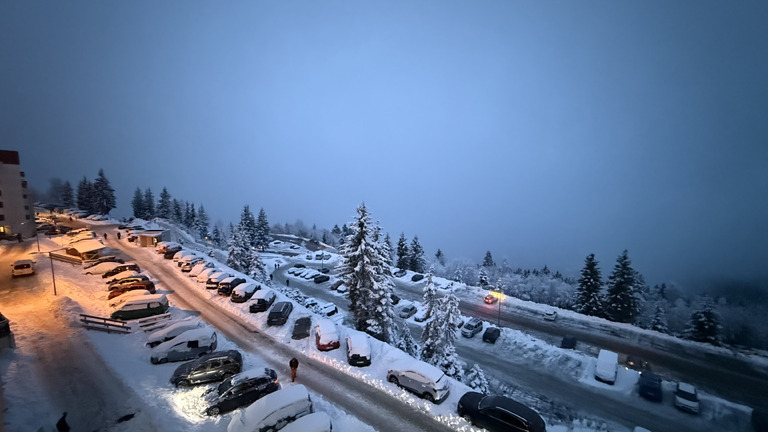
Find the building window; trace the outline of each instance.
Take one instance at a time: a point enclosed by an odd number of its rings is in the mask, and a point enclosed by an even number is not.
[[[27,198],[27,194],[23,194],[23,198],[26,199]]]
[[[29,210],[29,206],[27,205],[25,205],[25,210]]]
[[[27,186],[27,181],[22,181],[22,188],[26,188]]]
[[[26,215],[26,219],[29,220],[30,218],[30,216],[28,215]]]
[[[21,171],[20,170],[20,175],[21,177],[25,177],[25,172]]]
[[[5,215],[0,214],[0,221],[4,221],[5,219]]]
[[[3,204],[4,206],[3,202],[0,201],[0,208],[3,208]]]

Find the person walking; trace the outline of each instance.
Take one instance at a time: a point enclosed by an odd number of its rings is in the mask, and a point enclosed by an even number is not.
[[[289,286],[289,279],[286,279],[286,286]]]
[[[289,361],[289,365],[291,370],[291,378],[292,382],[294,382],[296,378],[298,365],[299,364],[298,360],[294,357]]]
[[[117,239],[119,240],[121,239],[121,235],[119,231],[117,233]]]
[[[103,234],[105,240],[106,240],[108,236],[106,232]]]

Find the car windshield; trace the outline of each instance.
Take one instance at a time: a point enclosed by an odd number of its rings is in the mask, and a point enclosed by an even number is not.
[[[218,385],[217,389],[217,393],[219,396],[226,392],[226,391],[232,387],[233,383],[234,377],[230,377],[222,382],[222,383]]]
[[[698,401],[698,397],[695,393],[691,393],[678,389],[676,395],[682,398],[689,401],[696,402]]]
[[[31,265],[29,264],[20,264],[15,266],[15,269],[26,269],[31,267]]]

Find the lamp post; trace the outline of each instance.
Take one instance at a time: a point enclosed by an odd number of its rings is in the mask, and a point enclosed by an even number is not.
[[[53,286],[54,296],[57,296],[57,293],[55,279],[55,275],[53,263],[53,260],[50,252],[48,252],[49,260],[50,260],[52,276]]]
[[[497,299],[498,305],[498,319],[497,326],[501,327],[500,326],[500,311],[501,303],[504,297],[505,297],[503,293],[500,291],[491,291],[490,293],[493,297]]]

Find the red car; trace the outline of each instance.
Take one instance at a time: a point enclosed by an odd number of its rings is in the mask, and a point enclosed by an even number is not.
[[[490,294],[489,294],[485,296],[485,302],[489,304],[492,304],[498,301],[498,298]]]
[[[316,345],[319,351],[327,351],[339,348],[340,344],[339,338],[335,324],[330,319],[320,319],[315,325]]]
[[[122,286],[118,288],[111,290],[108,296],[108,299],[112,299],[132,290],[144,290],[148,291],[152,294],[155,294],[156,290],[153,282],[148,280],[144,281],[139,281],[135,283]]]

